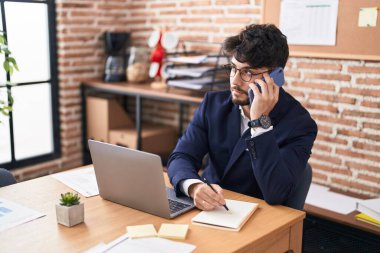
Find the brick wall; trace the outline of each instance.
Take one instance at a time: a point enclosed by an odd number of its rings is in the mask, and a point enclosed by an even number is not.
[[[133,44],[138,45],[146,45],[146,40],[154,27],[164,27],[177,32],[182,40],[221,42],[225,37],[239,32],[241,28],[250,23],[259,23],[261,15],[261,2],[252,0],[204,0],[190,1],[180,0],[155,1],[141,0],[137,1],[127,0],[80,1],[56,0],[57,9],[60,94],[61,138],[63,157],[51,166],[34,166],[34,171],[39,171],[36,175],[78,166],[81,158],[81,134],[80,123],[81,113],[79,87],[80,80],[91,78],[101,78],[103,71],[104,52],[101,36],[104,31],[125,31],[132,32]],[[352,60],[339,60],[291,57],[286,69],[287,83],[284,87],[308,108],[319,127],[319,133],[313,149],[313,154],[310,160],[314,173],[313,181],[345,191],[371,196],[380,196],[380,62]],[[146,100],[143,104],[144,119],[174,125],[178,123],[178,109],[175,104],[154,102]],[[219,45],[205,45],[194,43],[192,48],[217,51]],[[195,108],[189,107],[187,113],[189,120]],[[164,111],[166,113],[154,118],[155,113]]]

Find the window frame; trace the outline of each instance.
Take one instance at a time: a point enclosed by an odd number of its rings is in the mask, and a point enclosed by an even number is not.
[[[53,136],[53,152],[28,158],[17,160],[15,158],[15,149],[13,125],[13,112],[11,112],[8,118],[9,122],[9,127],[11,151],[11,161],[6,163],[0,163],[0,167],[10,170],[26,166],[34,165],[40,163],[56,159],[61,157],[60,123],[59,110],[59,90],[57,62],[57,50],[56,27],[56,22],[55,1],[53,0],[42,1],[20,0],[0,0],[3,28],[5,38],[7,39],[7,32],[5,8],[5,2],[15,2],[39,4],[47,4],[49,41],[50,63],[50,79],[31,82],[13,83],[10,85],[0,85],[0,89],[6,87],[7,91],[11,91],[13,87],[17,87],[26,85],[30,85],[48,83],[50,84],[51,92],[52,116]],[[10,76],[7,72],[7,81],[10,81]],[[0,71],[4,71],[2,67]],[[12,51],[11,46],[10,49]]]

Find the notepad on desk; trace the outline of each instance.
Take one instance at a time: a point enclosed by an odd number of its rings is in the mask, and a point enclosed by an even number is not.
[[[203,211],[199,213],[199,214],[192,218],[192,224],[220,229],[235,231],[239,231],[248,220],[257,208],[259,203],[253,203],[249,202],[226,199],[226,204],[230,211],[226,211],[223,206],[217,208],[211,211]]]
[[[153,225],[154,224],[147,224],[145,225],[127,226],[126,228],[129,238],[139,238],[152,237],[156,237],[157,235],[157,233]]]

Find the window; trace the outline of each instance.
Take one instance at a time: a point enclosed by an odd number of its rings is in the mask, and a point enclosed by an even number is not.
[[[11,51],[18,64],[20,71],[15,71],[12,76],[6,75],[5,71],[0,66],[0,98],[6,98],[9,91],[14,100],[13,110],[9,118],[1,115],[0,134],[0,167],[11,169],[54,159],[60,156],[60,148],[58,102],[58,89],[55,28],[55,11],[54,1],[8,1],[0,0],[1,6],[0,29],[4,31]],[[7,81],[12,85],[6,85]]]

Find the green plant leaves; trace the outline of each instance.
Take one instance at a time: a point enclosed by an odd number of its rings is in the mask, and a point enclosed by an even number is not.
[[[67,206],[71,206],[80,204],[80,196],[79,198],[78,194],[74,194],[70,192],[66,192],[68,193],[61,194],[60,205]]]

